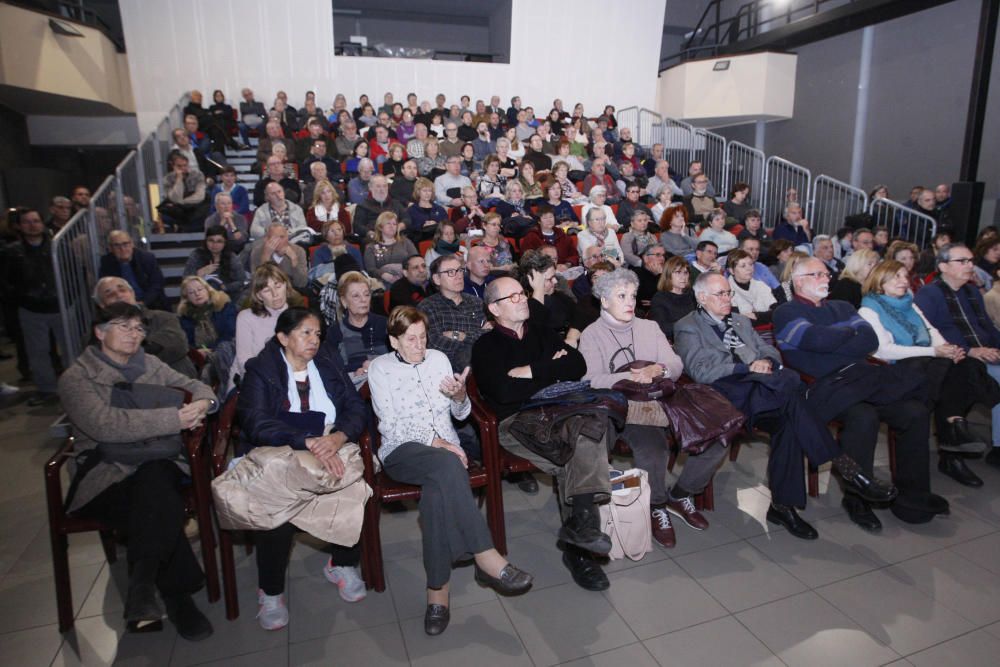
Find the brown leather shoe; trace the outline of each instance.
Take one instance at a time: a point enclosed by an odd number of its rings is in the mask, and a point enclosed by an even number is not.
[[[697,510],[691,497],[689,496],[676,500],[668,496],[665,508],[671,513],[679,518],[692,528],[701,531],[709,528],[709,523],[705,517]]]
[[[670,549],[676,545],[676,538],[675,531],[671,523],[670,516],[665,507],[654,507],[651,511],[651,522],[652,538],[663,547]]]

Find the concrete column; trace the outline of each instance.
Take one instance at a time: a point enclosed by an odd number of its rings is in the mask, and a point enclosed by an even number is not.
[[[864,189],[862,181],[865,152],[865,139],[869,101],[869,93],[872,55],[874,35],[874,26],[868,26],[863,29],[858,80],[858,93],[856,107],[856,118],[853,138],[850,177],[851,185]]]

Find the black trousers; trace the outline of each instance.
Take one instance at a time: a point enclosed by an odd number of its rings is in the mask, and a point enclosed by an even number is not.
[[[930,357],[917,357],[898,361],[897,364],[923,374],[926,379],[925,385],[929,401],[928,407],[933,411],[936,430],[940,438],[947,430],[947,418],[955,416],[965,417],[976,402],[991,408],[1000,401],[1000,388],[989,374],[984,363],[968,357],[957,364],[947,359]]]
[[[256,560],[258,571],[258,586],[266,595],[278,595],[283,593],[285,588],[285,577],[295,534],[299,529],[291,523],[287,523],[274,529],[254,532]],[[334,566],[356,567],[360,561],[360,550],[359,545],[347,547],[330,543],[327,548]]]
[[[876,405],[865,402],[856,403],[837,417],[844,424],[839,438],[843,450],[857,462],[867,474],[873,475],[874,450],[881,422],[885,422],[896,434],[896,469],[894,481],[901,493],[925,493],[930,490],[929,471],[929,414],[927,406],[921,401],[910,399],[883,405]]]
[[[184,533],[185,513],[182,492],[183,473],[173,462],[161,460],[143,463],[133,475],[105,490],[80,510],[82,516],[97,518],[111,525],[127,538],[127,560],[130,565],[147,560],[156,560],[159,564],[156,583],[162,596],[166,597],[195,592],[204,584],[204,575]],[[200,530],[211,530],[211,526],[201,526]]]

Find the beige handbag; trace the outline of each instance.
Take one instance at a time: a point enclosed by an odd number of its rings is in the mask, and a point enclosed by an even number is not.
[[[652,550],[650,500],[651,494],[646,471],[636,468],[624,472],[619,478],[612,478],[613,489],[609,502],[600,506],[601,523],[602,529],[611,539],[612,547],[608,556],[612,559],[621,559],[626,557],[637,562]],[[620,480],[625,481],[621,488],[613,488],[619,484]]]

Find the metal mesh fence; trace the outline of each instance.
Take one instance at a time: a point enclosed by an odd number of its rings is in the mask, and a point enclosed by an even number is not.
[[[98,246],[94,241],[96,234],[92,209],[82,209],[56,234],[52,241],[53,253],[52,259],[62,322],[67,348],[64,352],[64,361],[71,362],[81,353],[88,339],[93,316],[93,307],[91,301],[91,290],[97,279],[99,258]]]
[[[669,118],[663,121],[663,128],[664,159],[668,161],[675,172],[687,175],[687,166],[691,159],[694,152],[694,127],[684,122]]]
[[[936,220],[930,216],[911,209],[897,202],[887,199],[875,199],[870,202],[869,211],[873,219],[873,226],[884,226],[888,228],[890,238],[902,238],[914,243],[922,248],[929,246],[937,230]]]
[[[729,142],[726,147],[725,176],[724,182],[727,188],[738,182],[744,182],[750,185],[751,190],[748,204],[759,209],[762,205],[764,192],[764,171],[765,158],[763,152],[755,148],[739,142]]]
[[[694,130],[694,145],[691,160],[698,160],[702,162],[702,171],[706,174],[716,190],[718,196],[726,197],[728,185],[726,181],[726,139],[722,136],[703,129],[699,128]]]
[[[772,228],[781,220],[785,207],[791,203],[798,203],[804,207],[809,198],[811,183],[811,172],[806,168],[779,157],[771,156],[765,161],[765,176],[761,210],[764,224],[768,228]]]
[[[868,207],[868,197],[864,191],[826,175],[820,175],[813,182],[811,200],[807,216],[814,234],[834,235],[838,229],[845,225],[845,219],[850,216],[865,212]]]

